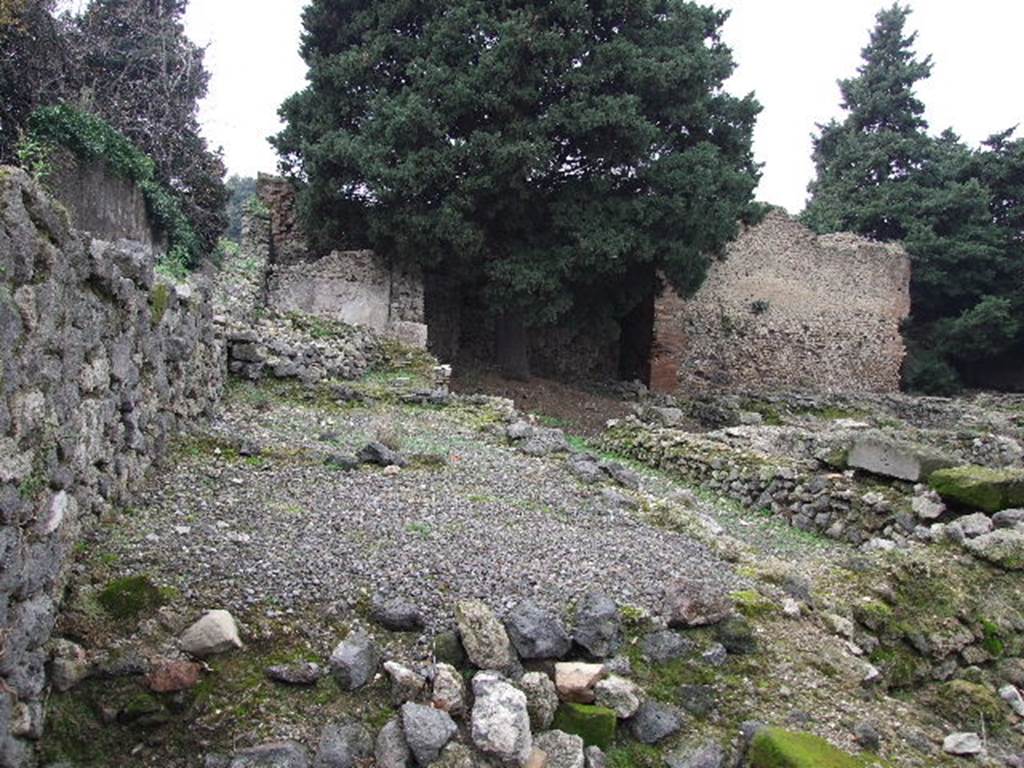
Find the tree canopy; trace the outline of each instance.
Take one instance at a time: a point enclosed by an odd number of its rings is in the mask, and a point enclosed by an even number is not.
[[[817,173],[803,220],[819,232],[852,231],[883,241],[902,240],[912,259],[912,316],[905,330],[911,354],[904,373],[909,386],[935,392],[953,392],[963,380],[983,382],[982,368],[1022,343],[1024,328],[1018,318],[1024,310],[1024,261],[1021,195],[1024,170],[1024,143],[1011,140],[1012,130],[995,135],[979,149],[968,148],[952,130],[929,136],[924,107],[914,88],[931,73],[931,58],[920,59],[914,51],[916,35],[905,32],[910,10],[897,4],[880,12],[856,77],[839,81],[845,118],[822,126],[813,146]]]
[[[727,14],[683,0],[653,0],[615,4],[578,0],[314,0],[305,11],[302,54],[309,66],[308,87],[282,105],[286,127],[274,140],[285,170],[305,182],[300,205],[319,249],[349,245],[370,246],[391,257],[446,271],[479,288],[510,338],[521,337],[522,326],[554,322],[582,295],[622,315],[653,289],[655,269],[685,294],[700,286],[710,261],[736,233],[759,177],[750,146],[758,105],[752,96],[736,99],[721,88],[734,69],[731,53],[718,36]]]

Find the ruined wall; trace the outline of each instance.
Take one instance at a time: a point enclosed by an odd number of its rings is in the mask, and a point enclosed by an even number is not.
[[[266,305],[279,313],[298,312],[365,327],[392,336],[409,345],[425,348],[427,344],[427,327],[424,321],[424,298],[423,277],[419,270],[407,268],[392,263],[371,251],[336,251],[318,258],[309,253],[296,213],[295,191],[287,180],[261,175],[256,192],[270,213],[269,254],[266,277]]]
[[[707,281],[695,297],[685,301],[669,290],[657,301],[650,384],[656,391],[685,393],[788,390],[819,392],[868,391],[898,391],[905,350],[899,328],[910,309],[909,285],[910,263],[902,247],[874,242],[848,234],[818,236],[785,213],[773,212],[760,224],[747,229],[729,249],[726,259],[714,265]]]
[[[161,281],[154,275],[154,249],[136,242],[95,240],[70,227],[64,207],[56,205],[21,170],[0,167],[0,597],[0,766],[29,765],[29,740],[39,738],[43,729],[48,644],[61,592],[62,573],[77,540],[109,508],[125,501],[153,462],[163,454],[173,430],[206,412],[217,401],[224,376],[224,352],[214,333],[210,303],[199,289]]]
[[[73,228],[97,238],[108,240],[127,239],[161,250],[166,250],[165,237],[151,225],[144,197],[136,185],[129,180],[111,175],[101,161],[80,161],[64,150],[56,152],[53,172],[47,177],[47,186],[68,210]]]

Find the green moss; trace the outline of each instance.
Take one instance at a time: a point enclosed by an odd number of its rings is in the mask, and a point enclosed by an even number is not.
[[[928,697],[934,711],[958,728],[969,730],[981,730],[984,722],[984,728],[990,731],[998,730],[1005,725],[1004,710],[1005,706],[996,693],[988,687],[965,680],[957,679],[943,684],[934,689]]]
[[[155,326],[159,325],[165,314],[170,302],[171,290],[171,286],[163,282],[158,282],[152,287],[150,299],[152,324]]]
[[[752,589],[734,592],[731,596],[739,612],[748,618],[755,618],[767,616],[775,611],[776,606],[770,599],[762,595],[757,591]]]
[[[992,657],[997,658],[1001,657],[1005,652],[1006,646],[1002,636],[1003,634],[999,626],[995,623],[986,619],[981,622],[983,634],[982,646]]]
[[[655,747],[632,742],[624,745],[612,747],[606,754],[606,763],[609,768],[661,768],[665,764],[662,751]]]
[[[97,600],[106,612],[115,619],[133,619],[145,612],[152,612],[166,603],[165,594],[153,584],[146,575],[136,575],[115,580],[107,585],[97,596]]]
[[[1014,469],[995,469],[978,466],[964,466],[937,470],[929,479],[929,485],[943,497],[960,503],[971,508],[977,509],[990,513],[1013,507],[1024,506],[1024,470]]]
[[[894,617],[893,609],[884,603],[874,600],[854,605],[853,614],[855,619],[861,624],[875,632],[888,633]]]
[[[586,746],[596,746],[604,750],[608,748],[614,738],[617,724],[615,711],[604,707],[572,703],[562,703],[556,712],[551,728],[579,736],[583,739]]]
[[[881,647],[870,654],[870,661],[882,672],[889,687],[895,689],[908,689],[918,684],[925,677],[927,663],[911,650],[901,643],[896,645]]]
[[[874,756],[855,756],[838,749],[822,738],[807,733],[793,732],[777,728],[765,728],[757,733],[751,746],[749,760],[750,768],[865,768],[872,765],[886,765]]]
[[[784,421],[780,413],[773,405],[763,401],[750,400],[743,403],[742,409],[748,411],[761,415],[764,424],[770,426],[782,426]]]

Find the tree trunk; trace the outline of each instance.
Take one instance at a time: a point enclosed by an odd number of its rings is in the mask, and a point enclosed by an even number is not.
[[[502,374],[510,379],[524,381],[529,379],[530,373],[528,356],[526,328],[520,312],[510,311],[498,317],[495,324],[495,346],[496,360]]]

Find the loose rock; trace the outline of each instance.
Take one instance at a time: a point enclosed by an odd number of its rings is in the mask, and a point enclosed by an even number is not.
[[[448,714],[432,707],[409,702],[401,707],[403,730],[406,742],[419,765],[427,766],[437,759],[442,749],[456,734],[457,728],[454,722]]]
[[[338,725],[328,725],[322,730],[316,756],[313,764],[314,768],[358,768],[374,754],[373,740],[366,728],[357,722]]]
[[[537,732],[546,730],[550,727],[559,703],[557,692],[554,684],[548,676],[541,672],[527,672],[520,681],[519,686],[527,698],[527,706],[532,729]]]
[[[406,741],[400,718],[396,717],[391,719],[380,731],[376,740],[374,752],[375,761],[378,768],[407,768],[411,762],[412,754]]]
[[[595,702],[595,685],[607,675],[604,665],[598,664],[589,664],[577,662],[560,662],[555,665],[555,686],[560,698],[565,701],[588,704]]]
[[[182,636],[180,642],[181,647],[185,652],[197,657],[203,658],[219,654],[242,647],[235,620],[229,612],[222,610],[215,610],[209,612],[188,628]]]
[[[598,682],[594,688],[596,704],[613,710],[620,719],[626,719],[632,717],[640,707],[643,697],[643,691],[633,682],[619,676],[612,676]]]
[[[571,641],[558,617],[540,607],[532,601],[527,600],[520,603],[510,611],[505,620],[505,624],[510,640],[521,658],[529,660],[562,658],[570,651]]]
[[[463,645],[471,663],[480,669],[505,671],[513,667],[516,661],[509,638],[503,625],[487,605],[477,600],[466,600],[458,603],[455,610],[455,617]]]
[[[582,738],[556,730],[539,734],[535,740],[535,746],[546,754],[547,759],[546,768],[585,768],[584,744]]]
[[[505,762],[521,766],[525,765],[530,758],[533,746],[526,695],[494,672],[481,672],[474,677],[473,686],[475,701],[472,712],[471,734],[474,743],[480,750]]]
[[[732,611],[732,602],[724,589],[705,582],[699,582],[689,579],[676,579],[666,587],[663,604],[663,614],[670,627],[682,628],[715,624],[729,616]]]
[[[615,655],[621,645],[621,621],[616,604],[611,598],[601,593],[591,592],[584,597],[578,609],[573,639],[592,656],[600,659]]]
[[[643,704],[632,718],[626,722],[633,737],[645,744],[654,745],[663,741],[678,732],[682,725],[682,716],[676,708],[658,702],[648,701]]]
[[[354,632],[334,649],[329,663],[332,674],[344,690],[355,690],[364,686],[373,678],[379,663],[379,655],[373,640],[363,632]]]

